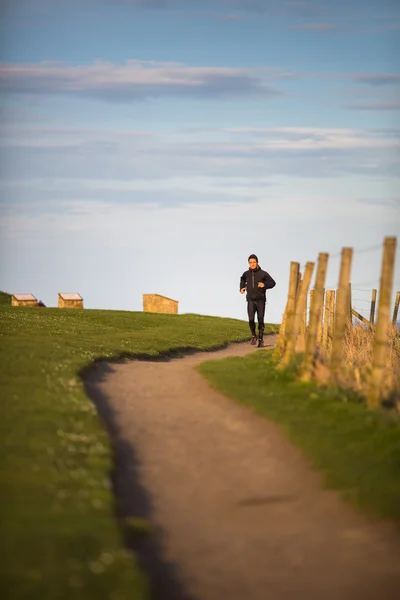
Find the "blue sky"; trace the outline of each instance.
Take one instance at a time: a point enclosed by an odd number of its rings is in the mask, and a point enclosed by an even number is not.
[[[164,0],[9,0],[2,3],[0,26],[0,122],[0,288],[6,291],[32,293],[49,305],[56,305],[58,291],[82,293],[87,308],[142,310],[142,293],[159,293],[180,300],[180,311],[246,318],[245,301],[238,293],[239,277],[246,268],[248,254],[256,252],[262,266],[277,280],[277,287],[269,293],[267,320],[279,322],[285,305],[290,261],[315,260],[319,251],[331,252],[327,287],[337,287],[340,248],[351,245],[355,251],[352,275],[356,308],[366,311],[371,288],[378,287],[383,237],[400,233],[400,7],[397,0],[338,0],[334,3],[318,1],[248,0],[183,1]],[[394,288],[400,290],[400,277],[397,273]]]

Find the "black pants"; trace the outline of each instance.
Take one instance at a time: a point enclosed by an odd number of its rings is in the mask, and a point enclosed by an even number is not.
[[[247,306],[249,322],[249,326],[253,337],[256,335],[255,314],[257,314],[258,318],[258,325],[259,337],[262,337],[264,330],[264,319],[266,303],[265,299],[259,300],[250,300],[249,298]]]

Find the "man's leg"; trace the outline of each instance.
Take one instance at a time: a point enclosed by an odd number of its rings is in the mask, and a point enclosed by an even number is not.
[[[252,336],[252,343],[254,346],[256,339],[256,335],[255,314],[255,305],[254,301],[250,300],[248,300],[247,305],[249,324],[250,329]]]
[[[259,347],[263,347],[263,336],[265,325],[264,326],[264,321],[266,302],[263,300],[257,302],[257,306],[258,326],[258,331]]]

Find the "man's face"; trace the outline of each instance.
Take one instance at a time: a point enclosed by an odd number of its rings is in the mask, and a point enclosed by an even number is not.
[[[249,267],[252,269],[256,269],[257,265],[257,261],[254,258],[250,258],[248,262],[249,262]]]

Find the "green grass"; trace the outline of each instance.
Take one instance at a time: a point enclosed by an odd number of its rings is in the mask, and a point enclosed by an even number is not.
[[[114,516],[114,500],[109,481],[112,457],[108,438],[91,401],[86,397],[79,374],[99,358],[112,359],[122,357],[155,356],[182,348],[211,349],[232,341],[247,339],[249,335],[247,323],[242,321],[191,315],[156,315],[140,313],[92,310],[71,310],[52,308],[11,308],[4,294],[7,306],[0,306],[0,365],[2,408],[0,423],[1,448],[0,463],[1,538],[0,575],[3,596],[19,600],[23,598],[46,600],[70,599],[77,600],[141,600],[147,597],[147,582],[138,569],[134,557],[123,549],[122,536]],[[136,529],[143,530],[143,524],[135,525]]]
[[[248,357],[204,362],[197,368],[215,388],[239,402],[248,406],[264,417],[276,422],[289,439],[304,451],[314,466],[322,471],[325,485],[340,490],[344,498],[373,517],[390,518],[400,526],[400,418],[398,414],[384,413],[371,414],[366,408],[364,403],[354,398],[350,401],[332,390],[318,388],[315,384],[307,384],[296,381],[291,372],[281,372],[276,370],[272,351],[254,352]]]

